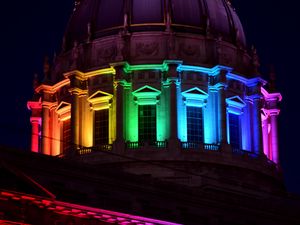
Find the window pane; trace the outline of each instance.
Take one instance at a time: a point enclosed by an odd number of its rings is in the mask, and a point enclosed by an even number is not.
[[[235,148],[240,148],[240,143],[239,126],[240,126],[239,121],[239,116],[231,113],[229,115],[229,124],[230,140],[230,144]]]
[[[151,142],[156,141],[156,105],[140,105],[139,108],[139,118],[138,116],[139,122],[138,120],[139,126],[139,141],[146,141]]]
[[[198,107],[192,107],[188,106],[187,109],[187,128],[188,142],[195,142],[202,143],[203,141],[203,117],[202,108]]]
[[[132,3],[132,22],[133,24],[146,23],[160,23],[164,22],[163,13],[163,1],[161,0],[133,0]]]
[[[105,145],[109,143],[108,139],[109,139],[108,127],[109,125],[109,111],[108,109],[104,109],[104,110],[95,111],[95,124],[94,141],[95,145]]]
[[[200,9],[201,11],[199,0],[172,0],[172,2],[173,22],[177,24],[191,25],[194,26],[200,26],[201,21],[200,17],[201,17]]]
[[[102,29],[114,27],[123,25],[124,14],[123,9],[123,5],[124,5],[123,1],[117,0],[101,0],[99,4],[100,4],[97,20],[97,29]]]
[[[65,153],[70,149],[71,145],[71,122],[69,118],[68,120],[64,121],[63,124],[63,153]]]

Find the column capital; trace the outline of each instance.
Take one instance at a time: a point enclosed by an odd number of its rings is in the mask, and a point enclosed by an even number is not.
[[[181,64],[182,66],[183,61],[177,60],[166,60],[162,64],[166,66],[167,69],[168,67],[167,74],[167,78],[168,80],[172,80],[174,79],[178,80],[178,68]]]
[[[215,88],[216,91],[223,90],[228,86],[224,83],[221,82],[216,84],[212,86],[211,85],[211,90],[214,90]]]
[[[42,104],[42,108],[51,109],[57,106],[57,102],[53,102],[43,101]]]
[[[83,72],[82,72],[78,70],[73,70],[68,72],[67,72],[63,74],[65,78],[69,78],[69,79],[73,77],[75,77],[77,79],[82,80],[86,80],[86,79]]]
[[[30,122],[32,123],[36,123],[41,124],[41,117],[30,117]]]
[[[79,88],[75,87],[73,87],[69,89],[69,93],[70,91],[71,95],[84,96],[88,94],[88,90],[83,90]]]
[[[113,83],[113,85],[115,89],[120,86],[125,87],[131,86],[129,85],[131,84],[125,81],[127,80],[115,80]]]
[[[246,96],[246,99],[250,100],[254,102],[255,101],[262,101],[263,99],[263,98],[262,94],[259,93],[255,94]]]
[[[183,64],[183,61],[181,60],[164,60],[163,63],[169,65],[170,66],[171,65],[178,66]]]
[[[265,109],[265,110],[268,114],[270,116],[278,116],[280,113],[280,109]]]
[[[41,109],[42,107],[42,102],[40,101],[28,101],[27,104],[27,108],[30,110]]]
[[[167,78],[167,79],[165,83],[168,85],[173,84],[179,85],[180,83],[178,78],[176,77],[171,77]]]
[[[121,62],[113,63],[109,64],[111,67],[115,69],[115,80],[120,80],[120,81],[125,79],[125,77],[124,73],[131,73],[125,69],[128,67],[129,67],[129,65],[127,61],[123,61]]]

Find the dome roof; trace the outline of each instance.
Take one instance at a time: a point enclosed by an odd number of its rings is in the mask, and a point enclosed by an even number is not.
[[[242,25],[236,13],[230,4],[228,0],[84,0],[78,2],[69,23],[65,37],[65,43],[68,50],[76,41],[80,43],[86,41],[89,37],[93,39],[117,33],[125,27],[131,32],[148,31],[165,31],[169,24],[171,29],[175,32],[183,32],[201,34],[205,35],[210,34],[216,37],[222,36],[223,40],[234,44],[238,43],[244,47],[246,44],[245,37]]]

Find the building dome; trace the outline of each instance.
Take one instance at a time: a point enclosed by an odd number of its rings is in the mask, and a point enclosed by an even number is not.
[[[246,51],[244,32],[238,17],[227,0],[78,0],[65,34],[63,51],[56,57],[51,68],[46,65],[46,82],[35,88],[37,101],[28,102],[28,106],[32,111],[32,151],[55,156],[68,157],[109,168],[118,168],[131,173],[146,174],[180,183],[188,183],[192,186],[216,185],[191,174],[200,173],[212,178],[234,177],[237,183],[247,186],[257,185],[266,191],[280,187],[280,174],[278,170],[279,160],[277,141],[277,117],[280,111],[277,107],[281,99],[280,93],[270,93],[262,87],[267,83],[260,78],[258,70],[259,63],[255,48],[250,52]],[[177,170],[162,169],[157,167],[157,162]]]
[[[76,42],[82,43],[87,40],[91,35],[93,40],[101,37],[118,33],[125,27],[131,32],[152,31],[163,31],[170,28],[173,32],[183,32],[215,36],[219,37],[228,42],[245,46],[246,42],[242,25],[237,15],[228,0],[131,0],[80,0],[76,6],[68,26],[66,34],[66,48],[70,48]]]

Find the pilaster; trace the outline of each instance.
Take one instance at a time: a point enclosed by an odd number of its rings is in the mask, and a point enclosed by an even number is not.
[[[34,152],[38,153],[41,151],[40,146],[40,127],[42,123],[41,113],[42,111],[42,105],[40,101],[29,101],[27,104],[28,109],[31,110],[31,114],[30,121],[32,130],[31,135],[31,151]]]
[[[178,68],[182,63],[182,61],[165,60],[164,63],[167,64],[169,69],[166,75],[167,81],[170,87],[170,101],[169,106],[170,110],[170,130],[169,147],[171,151],[176,151],[174,150],[180,149],[180,142],[178,138],[178,112],[177,99],[179,87],[180,83],[179,84]]]
[[[84,110],[82,110],[82,105],[80,101],[83,97],[87,95],[87,82],[86,78],[83,73],[77,70],[75,70],[65,74],[65,77],[69,79],[70,81],[70,86],[69,91],[71,95],[71,148],[73,148],[69,150],[73,151],[76,150],[80,145],[81,147],[80,135],[80,131],[82,128],[81,119],[80,117],[81,115],[80,111],[84,112]]]
[[[128,63],[126,62],[119,62],[121,63],[112,64],[110,65],[114,68],[116,72],[114,79],[114,94],[116,97],[116,137],[113,150],[119,153],[120,153],[124,152],[125,148],[124,133],[124,117],[125,119],[124,110],[124,89],[125,77],[124,66]]]
[[[278,129],[277,118],[280,112],[280,110],[278,109],[271,109],[273,110],[269,110],[269,112],[271,123],[271,135],[272,153],[272,160],[277,164],[279,164],[279,157],[278,140]]]

